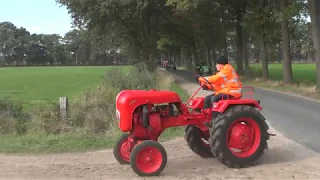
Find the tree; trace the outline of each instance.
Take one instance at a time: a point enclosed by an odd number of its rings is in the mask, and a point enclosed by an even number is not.
[[[283,80],[285,84],[293,83],[292,82],[293,79],[292,74],[292,69],[290,53],[290,39],[289,32],[288,21],[284,14],[285,14],[286,8],[288,8],[288,0],[281,0],[280,3],[280,8],[283,15],[281,23],[282,37],[282,43],[283,61],[282,60],[283,68]]]
[[[95,31],[102,35],[108,35],[109,39],[111,43],[115,41],[121,45],[121,48],[126,48],[132,57],[139,59],[143,59],[150,65],[149,67],[153,66],[153,54],[155,54],[157,40],[159,39],[158,34],[160,29],[159,25],[166,13],[165,0],[147,0],[149,1],[133,0],[129,1],[125,0],[111,0],[107,1],[103,0],[57,0],[57,2],[67,7],[73,18],[75,26],[87,28],[90,31]]]
[[[31,39],[29,42],[27,53],[27,61],[29,65],[33,65],[48,64],[49,58],[50,58],[47,53],[48,53],[48,49],[46,46],[44,39],[44,35],[42,34],[33,34],[31,35]]]
[[[15,25],[10,22],[3,22],[1,23],[0,24],[0,52],[4,58],[5,62],[9,64],[13,64],[14,62],[15,48],[17,45],[15,37],[15,35],[17,28]]]
[[[265,80],[269,78],[268,65],[269,61],[268,54],[268,44],[274,44],[275,38],[278,37],[277,32],[278,23],[277,22],[274,4],[270,1],[266,0],[258,0],[251,3],[247,12],[244,16],[244,20],[245,28],[249,30],[249,32],[254,40],[257,47],[259,47],[260,53],[260,58],[262,62],[262,76]]]
[[[320,1],[316,0],[309,0],[308,3],[308,7],[311,21],[312,25],[312,30],[313,44],[315,52],[316,69],[316,78],[317,76],[316,84],[316,88],[317,92],[320,92]]]
[[[232,0],[228,0],[224,2],[226,3],[226,5],[230,7],[229,12],[233,14],[233,17],[232,17],[235,21],[234,26],[235,24],[235,29],[236,35],[235,39],[236,49],[236,54],[237,70],[239,74],[243,74],[243,40],[244,42],[243,33],[243,17],[246,11],[248,3],[247,0],[238,0],[236,1]]]

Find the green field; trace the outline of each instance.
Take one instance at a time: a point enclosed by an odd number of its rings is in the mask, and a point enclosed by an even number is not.
[[[112,67],[18,67],[16,68],[0,68],[0,80],[1,84],[0,93],[0,98],[7,97],[11,99],[18,100],[32,101],[36,100],[56,100],[62,96],[66,96],[72,99],[77,96],[86,89],[95,87],[100,81],[105,72]],[[293,64],[293,74],[295,82],[307,82],[316,83],[316,69],[315,64]],[[269,71],[270,79],[275,80],[282,80],[282,64],[269,64]],[[261,71],[261,64],[251,64],[255,72]]]
[[[112,67],[91,67],[24,67],[4,68],[0,68],[0,80],[1,84],[0,93],[0,98],[5,97],[16,100],[58,100],[58,98],[62,96],[66,96],[72,98],[78,95],[82,91],[94,87],[100,82],[102,77],[107,70]]]
[[[316,65],[314,64],[292,64],[293,74],[294,81],[296,82],[315,83],[316,81]],[[275,80],[282,80],[283,78],[283,73],[282,75],[283,70],[282,69],[282,64],[269,64],[269,73],[270,79]],[[260,71],[261,71],[261,64],[252,64],[249,66],[253,67],[253,68],[255,72]]]

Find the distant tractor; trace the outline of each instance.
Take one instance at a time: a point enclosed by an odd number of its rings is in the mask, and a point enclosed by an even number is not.
[[[171,71],[169,70],[174,70],[175,72],[176,68],[176,67],[174,63],[172,62],[168,62],[165,68],[167,69],[165,70]]]

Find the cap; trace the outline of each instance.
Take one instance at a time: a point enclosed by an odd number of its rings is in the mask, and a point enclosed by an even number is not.
[[[220,56],[219,58],[218,56],[216,63],[219,64],[225,65],[228,64],[228,58],[224,56]]]

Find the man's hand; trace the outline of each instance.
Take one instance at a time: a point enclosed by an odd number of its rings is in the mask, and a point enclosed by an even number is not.
[[[209,89],[206,85],[202,84],[201,85],[203,90],[209,90]]]
[[[203,79],[205,78],[200,76],[198,78],[200,84],[207,84],[207,81]]]

